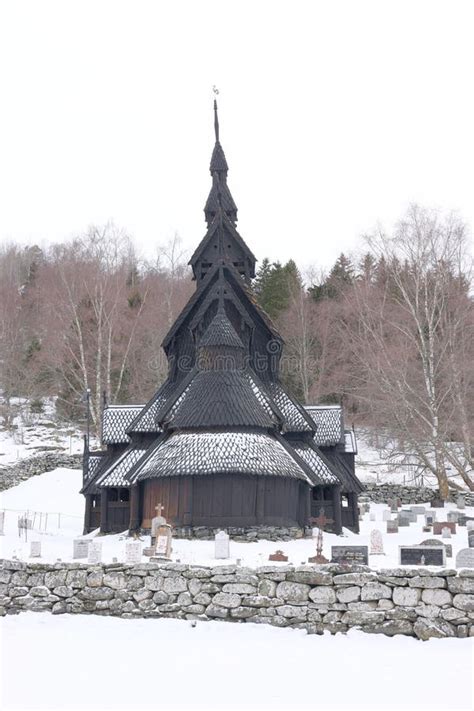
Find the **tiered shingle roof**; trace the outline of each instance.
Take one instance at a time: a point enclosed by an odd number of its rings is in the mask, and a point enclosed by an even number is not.
[[[318,446],[334,446],[343,440],[343,422],[342,407],[339,405],[319,405],[315,406],[311,405],[305,407],[308,414],[316,425],[316,433],[314,439]]]
[[[127,431],[130,425],[136,417],[140,414],[145,405],[110,405],[104,409],[102,419],[102,444],[121,444],[129,442]]]

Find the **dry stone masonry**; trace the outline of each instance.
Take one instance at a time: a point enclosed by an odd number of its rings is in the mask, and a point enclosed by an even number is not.
[[[71,455],[63,453],[48,453],[42,455],[34,456],[19,460],[18,462],[7,466],[0,466],[0,491],[13,487],[30,478],[53,470],[57,468],[65,468],[80,469],[82,462],[82,454]]]
[[[421,639],[474,636],[474,570],[437,570],[402,568],[373,571],[366,566],[329,564],[316,566],[269,565],[253,569],[232,565],[221,565],[212,568],[173,563],[105,564],[58,563],[53,565],[2,560],[0,564],[0,614],[16,614],[26,610],[51,612],[55,614],[70,613],[112,615],[124,618],[149,617],[170,617],[193,620],[220,620],[269,624],[281,627],[305,628],[308,633],[343,632],[355,627],[367,632],[389,635],[404,634]]]

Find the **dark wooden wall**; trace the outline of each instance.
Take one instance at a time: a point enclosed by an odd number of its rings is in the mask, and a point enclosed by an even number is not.
[[[147,480],[143,484],[141,526],[147,529],[151,527],[151,519],[156,515],[155,506],[160,502],[164,507],[164,515],[171,524],[177,526],[187,525],[213,527],[245,527],[257,525],[292,526],[306,526],[308,514],[309,486],[297,480],[281,477],[260,477],[240,475],[209,475],[188,477],[170,477]]]

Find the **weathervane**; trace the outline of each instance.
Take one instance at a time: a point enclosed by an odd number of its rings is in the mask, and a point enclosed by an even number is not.
[[[219,96],[219,89],[215,86],[217,85],[213,85],[214,101],[214,122],[215,134],[216,142],[219,142],[219,126],[217,110],[217,103],[216,98],[218,94]]]

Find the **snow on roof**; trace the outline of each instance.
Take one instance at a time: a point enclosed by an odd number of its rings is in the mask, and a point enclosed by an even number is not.
[[[104,409],[102,417],[102,444],[113,444],[126,443],[130,440],[126,432],[130,425],[143,409],[145,405],[111,405]]]
[[[292,442],[291,445],[297,453],[316,474],[320,484],[326,485],[333,484],[340,484],[339,480],[336,475],[332,472],[327,462],[315,449],[305,442],[298,441],[296,442]]]
[[[138,461],[150,444],[130,444],[122,455],[109,466],[104,473],[99,476],[95,484],[102,487],[129,486],[129,482],[124,477],[129,471]]]
[[[316,405],[309,405],[304,408],[317,426],[314,438],[315,443],[319,446],[333,446],[341,442],[343,435],[343,415],[341,405]]]
[[[282,444],[272,435],[261,432],[216,431],[212,432],[194,432],[177,432],[158,442],[156,448],[138,469],[133,478],[137,480],[166,476],[219,474],[219,473],[290,477],[309,481],[300,465],[294,460]]]

